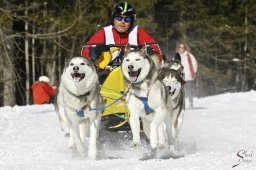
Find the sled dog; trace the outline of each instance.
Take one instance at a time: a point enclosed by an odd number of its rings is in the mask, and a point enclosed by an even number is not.
[[[181,63],[180,57],[176,57],[174,58],[178,58],[178,59],[165,62],[163,66],[161,68],[159,72],[159,76],[160,80],[162,80],[166,87],[167,93],[167,108],[168,112],[171,116],[171,120],[172,120],[171,124],[172,128],[172,134],[174,139],[176,139],[181,127],[184,115],[185,109],[185,105],[184,86],[183,71],[183,67]],[[176,54],[176,56],[178,55],[180,54]]]
[[[62,130],[64,131],[66,136],[69,136],[69,147],[74,149],[78,151],[79,153],[84,155],[85,151],[85,137],[89,137],[88,155],[90,159],[96,159],[97,152],[96,141],[98,136],[101,118],[102,110],[97,110],[96,108],[104,107],[104,102],[102,97],[99,92],[99,88],[98,77],[94,66],[92,62],[86,58],[80,57],[75,57],[67,61],[63,72],[61,77],[61,81],[58,90],[57,98],[55,104],[55,109],[57,113]]]
[[[167,100],[167,96],[165,87],[163,83],[158,77],[159,61],[159,57],[155,54],[148,56],[147,51],[146,45],[143,46],[142,49],[131,50],[128,44],[127,45],[121,67],[127,86],[127,94],[126,101],[128,108],[130,112],[130,124],[133,136],[133,144],[135,145],[139,144],[140,140],[140,124],[139,117],[141,117],[144,132],[150,141],[151,148],[154,152],[159,147],[164,147],[167,139],[167,143],[171,150],[173,147],[173,137],[171,129],[171,118],[170,114],[167,109],[166,104]]]

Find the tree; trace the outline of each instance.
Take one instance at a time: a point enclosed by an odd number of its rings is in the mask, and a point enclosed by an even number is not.
[[[248,68],[248,63],[254,63],[253,57],[255,58],[254,54],[249,54],[249,51],[254,51],[256,48],[248,44],[254,44],[255,36],[253,29],[255,26],[255,4],[251,1],[242,1],[232,0],[214,1],[192,0],[191,1],[175,0],[170,1],[164,0],[158,0],[156,6],[156,20],[159,23],[161,31],[162,42],[165,46],[166,51],[170,53],[171,49],[175,49],[175,45],[176,41],[182,39],[188,42],[199,63],[199,85],[205,86],[209,82],[214,85],[217,92],[222,90],[224,88],[234,86],[235,82],[235,78],[239,72],[240,78],[239,82],[243,82],[246,84],[250,84],[251,80],[250,75],[254,75]],[[237,63],[233,61],[234,58],[238,58],[239,62]],[[247,90],[252,87],[240,89],[236,87],[239,90]],[[247,24],[245,24],[245,15],[247,18]],[[244,47],[248,47],[246,53]],[[254,68],[252,65],[250,68]],[[248,11],[246,15],[246,10]]]

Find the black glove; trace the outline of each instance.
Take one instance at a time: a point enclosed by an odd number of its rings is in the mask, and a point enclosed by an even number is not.
[[[109,51],[110,49],[107,45],[103,44],[99,44],[99,45],[94,46],[96,47],[91,47],[89,50],[89,55],[91,60],[95,65],[95,63],[98,59],[102,52]]]
[[[149,56],[155,53],[153,49],[149,46],[147,46],[147,53]]]
[[[96,47],[94,47],[96,51],[99,51],[100,53],[105,52],[110,50],[109,46],[108,46],[104,44],[98,44],[100,45],[96,45]]]

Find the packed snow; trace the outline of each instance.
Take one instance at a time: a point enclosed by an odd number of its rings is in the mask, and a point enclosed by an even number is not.
[[[148,144],[144,139],[137,148],[131,147],[131,132],[110,132],[102,131],[98,143],[99,155],[97,160],[93,161],[88,159],[87,157],[83,158],[76,155],[67,146],[68,142],[60,128],[56,114],[55,114],[53,105],[35,105],[8,107],[4,107],[0,108],[0,169],[22,169],[26,170],[57,169],[61,169],[65,170],[76,169],[96,170],[100,169],[109,170],[132,170],[169,169],[185,170],[196,169],[204,170],[212,169],[216,170],[225,169],[256,169],[256,91],[241,93],[231,93],[202,98],[194,98],[195,109],[186,108],[183,125],[180,135],[176,144],[177,152],[183,156],[178,158],[160,159],[152,159],[144,161],[139,160],[149,148]],[[161,154],[161,149],[157,152]],[[188,107],[188,99],[186,103]]]

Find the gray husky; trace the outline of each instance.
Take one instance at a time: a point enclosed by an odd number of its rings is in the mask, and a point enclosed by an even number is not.
[[[155,54],[149,56],[147,53],[147,49],[145,44],[141,50],[131,50],[128,44],[121,66],[127,86],[127,94],[126,101],[128,108],[130,112],[130,124],[133,136],[133,144],[136,145],[140,143],[140,123],[139,118],[141,118],[143,126],[143,129],[150,142],[151,147],[154,155],[157,147],[162,148],[167,144],[172,151],[174,148],[174,141],[172,133],[171,118],[171,113],[167,109],[167,92],[165,86],[162,81],[158,77],[158,73],[160,66],[159,57]]]
[[[183,67],[179,59],[176,60],[168,61],[164,63],[159,72],[159,77],[163,82],[165,84],[168,95],[167,96],[167,111],[171,113],[171,117],[172,123],[171,122],[172,128],[172,134],[174,139],[176,139],[180,130],[183,120],[185,109],[184,85],[183,72]]]
[[[95,68],[92,62],[86,58],[80,57],[74,57],[67,62],[61,77],[61,81],[58,89],[58,93],[55,105],[55,109],[57,113],[60,123],[61,127],[67,136],[69,136],[69,147],[76,149],[79,153],[84,154],[85,152],[85,137],[89,137],[88,155],[90,159],[96,159],[97,151],[96,145],[96,141],[98,136],[101,118],[102,110],[98,110],[95,108],[100,108],[104,106],[104,102],[102,97],[100,94],[98,78]]]

